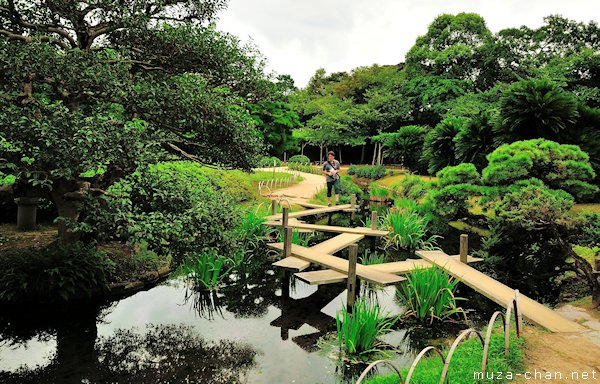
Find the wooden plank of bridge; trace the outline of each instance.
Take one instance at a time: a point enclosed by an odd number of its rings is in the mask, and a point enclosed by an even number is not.
[[[292,256],[308,261],[339,272],[348,274],[349,264],[348,260],[320,252],[316,252],[312,249],[293,244],[292,245],[291,250]],[[357,276],[362,279],[370,282],[382,285],[388,285],[395,284],[401,281],[405,280],[405,278],[392,274],[368,268],[365,266],[359,264],[357,267]]]
[[[465,264],[450,258],[444,253],[440,251],[416,251],[417,255],[445,270],[470,287],[504,307],[508,305],[514,297],[515,291],[509,287],[503,284]],[[563,317],[551,309],[523,295],[520,295],[520,313],[531,321],[548,329],[553,332],[580,332],[585,330],[586,328],[579,324],[569,320]]]
[[[347,279],[347,274],[343,273],[334,270],[328,269],[324,269],[326,270],[321,270],[306,272],[295,273],[294,275],[299,279],[311,285],[319,285],[336,283],[343,282]]]
[[[379,264],[368,265],[367,267],[381,271],[396,274],[404,274],[410,272],[412,269],[421,267],[425,268],[433,266],[431,263],[423,259],[407,259],[409,260],[395,262],[391,262]],[[469,263],[482,261],[484,259],[468,256],[467,262]],[[454,260],[459,260],[459,255],[448,256]]]
[[[294,257],[287,257],[276,262],[272,263],[272,265],[277,267],[296,272],[300,272],[310,267],[310,262]],[[281,250],[283,248],[283,243],[279,243],[282,244]]]
[[[316,252],[331,254],[343,249],[350,245],[355,243],[359,241],[365,237],[365,235],[361,234],[342,233],[342,234],[336,236],[313,246],[309,248]]]
[[[341,233],[360,234],[368,236],[375,236],[380,237],[388,235],[388,231],[376,230],[364,227],[344,227],[323,225],[311,224],[289,221],[287,226],[294,228],[317,231],[328,232]],[[270,226],[281,226],[281,222],[275,221],[268,221],[263,224]]]
[[[331,254],[336,252],[364,238],[364,235],[346,234],[341,234],[309,248],[316,252]],[[335,283],[346,280],[346,275],[336,271],[330,270],[321,270],[319,271],[304,272],[300,274],[296,274],[300,279],[312,285]],[[274,266],[288,270],[301,272],[310,266],[310,262],[294,257],[288,257],[271,264]],[[268,245],[273,249],[283,250],[283,243],[273,243]]]
[[[311,209],[289,213],[288,218],[296,218],[301,217],[321,214],[326,213],[330,213],[340,211],[351,208],[350,203],[345,205],[340,205],[329,207]],[[267,220],[281,220],[282,215],[272,215],[264,217]]]

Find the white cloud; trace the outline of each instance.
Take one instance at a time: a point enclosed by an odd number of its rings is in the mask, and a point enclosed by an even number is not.
[[[292,75],[298,86],[304,86],[317,68],[322,67],[329,72],[348,71],[356,67],[376,64],[395,64],[403,61],[406,53],[414,43],[417,37],[426,33],[428,25],[439,15],[444,13],[475,12],[484,17],[491,31],[496,32],[505,28],[526,25],[534,29],[543,24],[543,17],[553,14],[559,14],[578,21],[587,22],[600,15],[600,0],[507,0],[503,1],[481,0],[404,0],[400,1],[386,0],[230,0],[228,9],[220,14],[218,28],[236,35],[245,41],[251,38],[267,59],[271,70]]]

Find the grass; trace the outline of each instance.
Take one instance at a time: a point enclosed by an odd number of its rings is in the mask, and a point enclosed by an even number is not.
[[[510,348],[508,358],[504,354],[504,336],[502,332],[495,331],[490,340],[490,345],[487,372],[496,373],[495,379],[487,382],[504,383],[513,380],[506,380],[507,372],[518,373],[524,369],[524,350],[525,340],[516,336],[513,331],[510,336]],[[449,366],[449,383],[478,383],[483,381],[474,379],[474,374],[481,371],[482,347],[478,338],[474,337],[461,343],[456,350]],[[438,384],[443,365],[439,357],[433,354],[428,357],[422,359],[415,370],[410,382],[414,384]],[[365,382],[369,384],[398,384],[398,377],[394,374],[374,376]],[[407,367],[401,370],[402,376],[406,378],[409,368]],[[503,379],[498,379],[497,372],[503,372]]]
[[[450,221],[448,224],[452,227],[457,229],[461,231],[466,231],[471,232],[483,237],[489,237],[491,232],[490,231],[490,230],[478,227],[459,221]]]
[[[196,284],[199,289],[213,290],[219,287],[222,283],[231,269],[228,265],[232,261],[224,257],[218,255],[216,251],[212,250],[185,259],[180,268],[181,273],[185,274],[189,280]]]
[[[600,213],[600,203],[595,203],[597,204],[575,204],[572,209],[572,211],[577,212],[583,212]]]
[[[600,256],[600,247],[587,247],[576,245],[574,247],[573,245],[573,250],[578,256],[582,257],[592,265],[594,265],[594,261],[596,257]],[[569,261],[573,261],[571,260],[566,260]]]
[[[336,315],[336,324],[338,339],[338,345],[340,350],[350,356],[361,357],[380,350],[382,344],[378,339],[378,337],[390,332],[393,325],[398,321],[399,317],[389,319],[388,314],[384,314],[379,306],[376,302],[360,296],[355,303],[353,311],[349,313],[345,306]]]
[[[429,223],[428,219],[411,210],[394,210],[387,213],[383,220],[385,229],[389,231],[386,242],[385,248],[392,248],[398,250],[402,249],[407,250],[413,250],[418,248],[429,249],[436,247],[436,240],[438,236],[434,235],[427,238],[427,228]]]
[[[424,268],[419,267],[413,269],[406,276],[407,282],[397,287],[396,296],[407,308],[405,317],[414,317],[422,322],[427,322],[431,324],[436,320],[443,321],[459,315],[466,317],[462,308],[457,306],[456,302],[463,299],[455,297],[455,292],[459,281],[455,279],[446,272],[436,267]]]
[[[400,174],[398,175],[386,176],[376,181],[376,183],[382,185],[382,186],[391,187],[406,178],[407,174]],[[430,182],[431,181],[437,181],[436,177],[425,176],[421,175],[414,175],[417,176],[424,181]]]

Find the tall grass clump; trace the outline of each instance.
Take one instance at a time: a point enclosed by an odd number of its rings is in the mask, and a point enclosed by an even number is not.
[[[383,220],[385,229],[389,231],[386,241],[385,248],[392,248],[396,250],[407,250],[412,251],[418,248],[425,249],[437,248],[437,239],[440,236],[434,235],[428,236],[428,226],[429,222],[428,218],[420,215],[414,211],[409,209],[395,209],[389,211]]]
[[[181,273],[185,274],[189,280],[193,282],[200,289],[213,290],[219,287],[232,269],[232,260],[219,255],[216,250],[209,250],[187,258],[183,262],[180,268]]]
[[[273,228],[265,225],[266,220],[263,214],[259,213],[259,209],[254,210],[250,209],[243,213],[240,221],[235,230],[235,232],[242,245],[247,251],[252,252],[259,250],[263,250],[266,246],[267,241],[273,233]]]
[[[394,324],[398,321],[399,317],[391,318],[386,314],[383,313],[377,302],[362,297],[357,299],[352,312],[348,312],[346,306],[343,306],[342,310],[336,314],[336,324],[339,349],[350,356],[361,357],[372,352],[380,351],[379,347],[383,345],[377,338],[390,332]]]
[[[457,301],[465,299],[455,297],[455,292],[459,281],[455,279],[446,272],[436,267],[425,268],[420,267],[412,269],[410,273],[406,275],[407,281],[398,287],[396,293],[397,297],[407,308],[406,317],[413,317],[422,322],[428,322],[432,324],[434,320],[444,321],[452,317],[456,317],[461,315],[466,317],[462,308],[457,306]]]

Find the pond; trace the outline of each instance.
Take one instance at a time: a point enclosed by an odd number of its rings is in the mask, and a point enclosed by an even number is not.
[[[310,286],[266,264],[255,266],[251,273],[231,277],[231,281],[217,293],[198,292],[182,277],[172,278],[146,291],[113,301],[85,301],[45,306],[0,308],[0,383],[309,383],[354,383],[366,365],[341,363],[336,354],[335,315],[345,304],[346,292],[344,283],[319,286]],[[409,366],[418,352],[433,340],[455,335],[466,324],[421,328],[411,323],[398,322],[395,331],[385,337],[384,341],[396,349],[392,357],[397,366]],[[374,288],[363,285],[363,294],[374,298],[391,315],[400,315],[404,310],[395,298],[395,287]],[[483,309],[478,307],[489,302],[463,287],[460,295],[470,297],[467,305],[484,318],[494,307]]]

